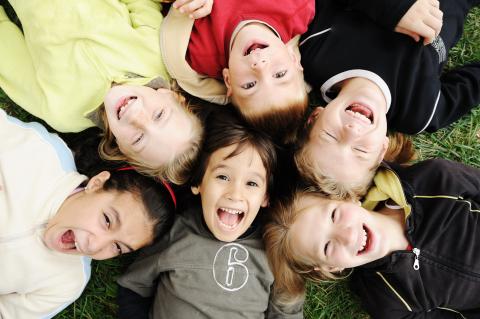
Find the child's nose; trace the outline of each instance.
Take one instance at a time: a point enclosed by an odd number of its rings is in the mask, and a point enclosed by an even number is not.
[[[348,246],[354,243],[355,243],[356,238],[355,233],[352,227],[348,226],[344,227],[342,227],[337,233],[337,240],[339,240],[343,245]]]
[[[243,199],[242,194],[242,190],[241,185],[239,185],[236,183],[232,183],[232,184],[229,189],[227,194],[227,198],[232,201],[240,201]]]
[[[354,123],[346,123],[344,127],[345,138],[349,139],[354,138],[356,138],[361,132],[361,128],[358,124]]]

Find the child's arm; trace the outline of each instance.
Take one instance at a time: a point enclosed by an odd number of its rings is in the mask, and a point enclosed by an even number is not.
[[[153,298],[154,297],[143,297],[129,289],[119,286],[117,298],[117,302],[119,306],[118,313],[118,319],[149,319],[149,314]]]
[[[442,24],[442,13],[439,7],[438,0],[344,0],[338,0],[341,6],[345,7],[349,10],[361,12],[365,14],[378,24],[390,30],[406,34],[418,41],[420,36],[425,37],[424,43],[430,43],[440,31]]]
[[[352,288],[360,297],[364,308],[370,314],[372,318],[411,319],[457,319],[466,318],[455,312],[438,308],[421,310],[403,295],[401,291],[394,290],[400,295],[397,295],[390,287],[386,285],[382,278],[376,273],[370,273],[367,275],[360,275],[354,274],[351,283]],[[390,280],[387,274],[381,274],[386,280]],[[392,286],[393,290],[397,287]]]
[[[442,25],[443,12],[439,9],[439,0],[417,0],[400,20],[395,29],[396,32],[405,34],[413,38],[417,43],[420,39],[420,37],[424,37],[423,44],[425,45],[431,43],[440,32]]]
[[[176,0],[172,5],[182,13],[188,14],[190,18],[194,19],[198,19],[209,15],[211,12],[214,0]]]

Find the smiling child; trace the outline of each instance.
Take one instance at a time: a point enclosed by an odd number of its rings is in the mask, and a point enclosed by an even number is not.
[[[273,277],[267,262],[261,237],[262,227],[259,214],[268,202],[273,180],[272,174],[276,163],[276,153],[273,144],[264,134],[241,123],[229,110],[217,110],[208,118],[206,142],[201,155],[199,164],[192,178],[191,189],[194,194],[200,196],[199,200],[186,199],[190,202],[177,216],[170,233],[159,242],[152,254],[134,262],[119,281],[120,285],[144,297],[154,297],[152,308],[142,307],[132,310],[133,305],[141,303],[130,300],[120,302],[120,318],[130,318],[150,312],[152,318],[302,318],[302,303],[288,309],[279,308],[271,292]]]
[[[284,1],[279,5],[274,1],[246,0],[248,1],[214,1],[211,14],[203,18],[194,21],[174,8],[171,8],[162,25],[160,40],[162,56],[169,73],[184,90],[197,97],[219,104],[227,104],[230,100],[247,121],[271,135],[279,138],[291,136],[302,119],[308,103],[306,87],[303,80],[303,71],[297,45],[299,35],[305,32],[314,14],[314,0]]]
[[[409,167],[394,165],[381,167],[361,207],[359,203],[330,200],[317,193],[298,192],[292,199],[276,206],[271,221],[266,227],[265,237],[267,253],[275,276],[275,290],[281,300],[287,304],[303,297],[306,280],[321,281],[343,277],[349,273],[348,269],[353,268],[352,287],[360,296],[367,311],[375,318],[465,318],[478,316],[480,304],[477,296],[480,291],[480,258],[476,252],[480,249],[479,208],[480,170],[459,163],[443,160],[428,160]]]
[[[174,208],[170,193],[162,184],[133,170],[103,171],[87,181],[87,177],[76,172],[72,153],[58,136],[47,132],[39,123],[24,123],[7,115],[0,109],[0,209],[0,317],[4,319],[27,319],[50,318],[80,296],[90,276],[90,259],[106,259],[136,250],[151,243],[156,237],[164,233],[169,225]]]
[[[387,130],[415,135],[423,131],[433,132],[454,122],[480,103],[480,65],[478,61],[442,72],[447,60],[448,51],[455,45],[462,35],[465,17],[473,6],[478,5],[480,1],[438,1],[434,0],[370,2],[345,1],[351,6],[343,9],[337,1],[324,0],[316,2],[316,15],[308,30],[302,37],[300,48],[306,81],[315,89],[320,91],[326,106],[315,109],[307,125],[303,139],[298,142],[298,150],[295,156],[297,166],[306,180],[329,192],[323,181],[330,180],[341,186],[336,189],[350,190],[354,197],[363,196],[368,187],[365,181],[369,181],[382,160],[388,145]],[[396,32],[406,18],[413,26],[426,24],[427,34],[433,31],[433,35],[423,43],[414,42],[410,37]]]

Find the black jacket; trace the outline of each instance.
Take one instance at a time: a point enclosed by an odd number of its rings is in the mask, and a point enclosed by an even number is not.
[[[429,160],[407,168],[397,166],[391,167],[400,179],[407,201],[411,206],[411,213],[406,221],[407,237],[412,246],[418,249],[418,270],[414,269],[416,256],[412,250],[397,251],[383,258],[363,266],[355,268],[351,283],[354,290],[359,294],[366,309],[375,318],[462,318],[461,314],[466,318],[480,318],[480,170],[458,163],[445,160]]]
[[[475,63],[454,69],[442,75],[442,69],[445,63],[449,49],[458,41],[462,33],[465,16],[472,5],[468,0],[440,1],[440,7],[444,14],[442,31],[433,44],[424,46],[405,35],[392,31],[398,22],[415,1],[409,0],[316,0],[316,14],[306,33],[302,36],[300,44],[301,60],[306,81],[316,90],[321,90],[325,103],[335,96],[331,86],[346,78],[360,76],[373,79],[364,73],[375,74],[375,83],[385,85],[391,96],[391,105],[387,115],[388,126],[390,130],[411,134],[415,134],[425,130],[434,131],[455,121],[480,103],[480,63]]]

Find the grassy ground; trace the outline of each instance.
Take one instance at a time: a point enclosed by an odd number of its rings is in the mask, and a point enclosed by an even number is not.
[[[476,109],[470,114],[451,126],[433,134],[423,134],[415,138],[414,143],[420,151],[420,158],[442,157],[464,162],[480,168],[480,109]],[[116,289],[115,280],[122,271],[125,265],[131,257],[124,257],[117,259],[92,263],[92,278],[81,298],[56,317],[66,319],[80,319],[115,318],[117,308],[115,303]],[[368,317],[362,310],[356,298],[348,291],[346,281],[331,283],[325,283],[321,285],[309,285],[305,313],[305,318],[364,318]],[[480,61],[480,7],[470,13],[467,21],[463,38],[451,52],[449,66],[452,66],[474,61]],[[26,113],[5,96],[4,92],[0,90],[0,107],[18,118],[29,121],[36,119]]]

